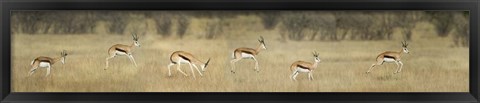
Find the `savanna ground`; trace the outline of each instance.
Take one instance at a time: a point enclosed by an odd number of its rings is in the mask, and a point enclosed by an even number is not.
[[[118,43],[123,44],[132,44],[132,37],[128,35],[96,35],[92,34],[80,35],[36,35],[18,34],[12,35],[12,92],[464,92],[468,92],[469,49],[464,47],[451,47],[452,43],[450,37],[441,38],[434,35],[431,25],[419,23],[414,30],[414,37],[409,43],[410,54],[404,54],[402,58],[404,65],[402,72],[398,74],[393,74],[396,68],[395,63],[386,63],[382,66],[378,66],[369,74],[365,73],[372,63],[375,63],[375,57],[380,53],[387,50],[401,51],[400,33],[396,32],[396,38],[392,40],[360,41],[347,40],[335,42],[327,41],[289,41],[285,42],[280,40],[279,30],[261,30],[259,26],[246,26],[226,34],[224,38],[210,40],[204,39],[197,39],[201,33],[197,33],[195,28],[189,29],[188,33],[192,34],[182,39],[171,37],[164,38],[158,35],[139,35],[141,47],[135,49],[133,54],[139,67],[135,67],[124,55],[110,60],[110,68],[104,71],[107,54],[107,50],[110,46]],[[182,70],[189,74],[189,77],[185,77],[175,69],[176,65],[172,69],[172,76],[168,77],[169,54],[178,50],[187,51],[197,56],[200,60],[205,61],[211,57],[211,63],[201,78],[196,71],[197,80],[193,79],[188,65],[182,65]],[[230,73],[231,52],[238,47],[250,47],[255,48],[258,44],[257,40],[258,36],[264,36],[267,48],[258,55],[260,73],[255,73],[254,68],[254,61],[246,59],[237,62],[236,74]],[[313,62],[312,50],[318,52],[322,61],[313,74],[314,80],[310,81],[306,78],[306,74],[300,74],[295,82],[290,79],[291,72],[289,67],[294,61],[301,60]],[[42,68],[38,69],[35,74],[29,77],[28,72],[31,67],[30,63],[35,57],[42,56],[57,57],[64,48],[69,54],[66,60],[66,64],[56,63],[49,77],[45,77],[46,69]],[[193,26],[201,24],[201,20],[197,20],[192,23]]]

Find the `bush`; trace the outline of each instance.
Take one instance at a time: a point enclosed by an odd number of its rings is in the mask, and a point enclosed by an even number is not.
[[[276,25],[277,25],[279,20],[278,21],[279,12],[277,11],[264,11],[263,13],[262,11],[260,15],[259,13],[260,18],[262,19],[262,23],[265,29],[270,30],[275,29]]]
[[[308,26],[309,21],[310,22],[307,18],[305,13],[299,13],[289,12],[283,16],[282,22],[284,26],[283,27],[285,28],[282,28],[286,31],[288,38],[289,39],[297,41],[299,41],[305,38],[305,33],[304,35],[305,30]]]
[[[435,30],[437,31],[438,36],[443,37],[447,37],[449,33],[453,28],[454,19],[453,21],[454,15],[451,13],[453,12],[439,11],[429,11],[425,13],[429,16],[428,20],[435,26]]]
[[[225,20],[220,18],[221,19],[214,19],[210,21],[207,22],[205,26],[206,36],[204,36],[208,39],[214,39],[218,37],[223,31],[223,26],[225,26]]]
[[[170,20],[172,19],[171,15],[168,14],[164,15],[160,14],[158,15],[153,19],[155,20],[157,33],[164,36],[170,36],[171,32],[172,21]]]
[[[178,18],[177,22],[178,24],[177,29],[177,33],[180,38],[183,38],[190,24],[190,19],[185,15],[180,15]]]
[[[455,34],[453,40],[456,46],[467,47],[469,47],[470,34],[469,30],[469,14],[468,12],[465,12],[461,13],[456,13],[454,16],[455,21],[456,21],[454,25],[455,30]]]

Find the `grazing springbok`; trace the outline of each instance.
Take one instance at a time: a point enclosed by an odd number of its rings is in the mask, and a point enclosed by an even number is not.
[[[293,71],[293,74],[291,75],[291,79],[295,81],[296,81],[296,76],[300,73],[308,73],[308,76],[309,80],[313,80],[313,76],[312,73],[317,67],[321,60],[320,61],[319,54],[317,52],[313,52],[314,59],[314,63],[313,64],[309,62],[301,61],[297,61],[292,64],[290,68],[291,71]]]
[[[47,69],[47,71],[45,77],[49,75],[50,73],[51,68],[52,70],[51,66],[56,63],[56,62],[61,61],[62,64],[65,64],[65,60],[67,55],[68,55],[64,49],[61,53],[60,57],[56,57],[54,58],[42,56],[35,58],[31,63],[32,68],[31,69],[29,72],[29,76],[33,74],[37,69],[37,68],[42,67],[46,67]]]
[[[116,44],[112,46],[108,49],[108,55],[109,55],[106,59],[106,66],[104,70],[106,70],[107,69],[109,65],[108,66],[109,59],[111,59],[119,55],[122,56],[128,56],[130,60],[130,61],[134,63],[135,67],[137,67],[137,65],[134,58],[132,54],[132,52],[135,46],[140,47],[140,45],[138,41],[139,37],[136,34],[132,33],[133,40],[134,40],[132,44],[130,45]]]
[[[208,66],[210,59],[210,58],[205,62],[206,63],[202,62],[193,55],[190,53],[183,51],[176,51],[172,53],[170,57],[170,63],[168,66],[168,76],[171,76],[171,66],[177,64],[177,70],[181,72],[183,75],[188,76],[187,74],[180,69],[180,64],[189,64],[192,74],[194,79],[196,79],[195,75],[194,70],[192,67],[192,66],[197,70],[201,77],[202,76],[203,76],[202,72],[203,72],[205,72],[207,66]],[[202,71],[201,73],[200,71],[196,65],[199,65],[201,68]]]
[[[257,74],[259,71],[258,62],[256,58],[254,57],[257,56],[259,54],[261,49],[265,49],[266,51],[266,47],[264,39],[261,35],[260,38],[258,41],[260,43],[257,47],[256,49],[244,47],[238,48],[234,50],[232,54],[233,60],[230,61],[231,65],[231,72],[234,73],[235,73],[235,63],[239,61],[239,60],[246,59],[253,59],[255,62],[255,69],[253,69],[257,71]]]
[[[396,72],[395,70],[394,74],[399,73],[401,72],[403,65],[402,61],[401,63],[401,58],[402,52],[407,53],[408,55],[409,51],[407,48],[408,45],[406,41],[404,39],[404,41],[400,43],[402,43],[402,50],[398,51],[399,52],[393,51],[386,51],[382,53],[379,54],[376,58],[376,63],[372,64],[371,66],[366,73],[370,73],[372,69],[376,66],[381,65],[385,62],[391,63],[392,62],[396,63],[397,67]]]

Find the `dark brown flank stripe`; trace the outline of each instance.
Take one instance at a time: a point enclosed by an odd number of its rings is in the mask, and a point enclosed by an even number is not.
[[[50,60],[39,60],[39,62],[44,62],[51,63]],[[38,60],[38,59],[37,58],[37,60]]]
[[[179,54],[179,56],[183,59],[188,61],[191,62],[189,58],[188,60],[188,58],[184,56]]]
[[[310,70],[310,68],[297,64],[297,67],[301,67],[299,68]]]
[[[396,58],[392,56],[384,55],[384,58],[390,58],[394,59]]]
[[[253,52],[247,51],[240,51],[248,54],[252,54],[253,56]]]
[[[239,50],[238,49],[234,51],[234,53],[238,52],[238,51],[242,53],[245,53],[253,55],[253,53],[249,51]],[[238,58],[234,56],[234,59]]]
[[[126,53],[126,51],[122,49],[118,48],[115,48],[115,50]]]

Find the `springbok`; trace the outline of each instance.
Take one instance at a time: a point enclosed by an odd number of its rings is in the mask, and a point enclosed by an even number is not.
[[[61,53],[60,57],[56,57],[54,58],[42,56],[35,58],[31,63],[32,68],[31,69],[29,72],[29,76],[30,76],[38,69],[36,68],[42,67],[46,67],[47,69],[47,71],[45,77],[49,75],[50,73],[51,68],[52,70],[51,66],[56,63],[56,62],[61,61],[62,64],[65,64],[65,60],[67,55],[68,55],[64,49]]]
[[[291,71],[293,71],[293,74],[291,75],[291,79],[295,81],[296,81],[296,76],[300,73],[308,73],[308,76],[309,80],[313,80],[313,76],[312,73],[317,67],[321,60],[320,61],[319,55],[315,50],[313,53],[314,58],[314,62],[313,64],[309,62],[301,61],[297,61],[292,64],[290,68]]]
[[[119,55],[122,56],[128,56],[130,60],[130,61],[134,63],[135,67],[137,67],[137,65],[134,58],[132,54],[132,52],[135,46],[140,47],[140,45],[138,41],[139,37],[136,34],[132,33],[133,40],[134,40],[132,44],[130,45],[116,44],[112,46],[108,49],[108,55],[109,55],[106,59],[106,66],[104,70],[106,70],[107,69],[109,65],[108,66],[109,59],[111,59]]]
[[[183,51],[176,51],[172,53],[170,57],[170,63],[168,66],[168,75],[170,78],[171,74],[171,66],[177,64],[177,70],[181,72],[184,76],[188,76],[187,74],[180,69],[180,64],[189,64],[192,74],[194,79],[196,79],[194,71],[192,67],[192,66],[197,70],[201,77],[202,76],[203,76],[202,72],[203,72],[205,72],[207,66],[208,66],[210,59],[210,58],[204,63],[202,62],[193,55],[190,53]],[[202,71],[201,73],[200,71],[196,65],[199,65],[201,68]]]
[[[260,43],[257,47],[256,49],[244,47],[238,48],[234,50],[232,54],[233,60],[230,61],[231,65],[231,72],[234,73],[235,73],[235,63],[239,61],[239,60],[246,59],[253,59],[255,62],[255,69],[253,69],[257,71],[257,74],[259,71],[258,62],[256,58],[254,57],[257,56],[259,54],[261,49],[267,49],[265,44],[264,39],[261,35],[260,38],[258,41]]]
[[[379,54],[376,58],[376,63],[372,64],[371,66],[366,73],[368,74],[375,66],[381,65],[385,62],[391,63],[392,62],[396,63],[397,67],[397,69],[394,73],[394,74],[399,73],[401,72],[403,65],[402,61],[401,63],[401,58],[402,52],[407,53],[408,55],[409,51],[407,48],[408,45],[405,40],[401,42],[402,44],[402,50],[398,51],[399,52],[393,51],[386,51],[382,53]]]

